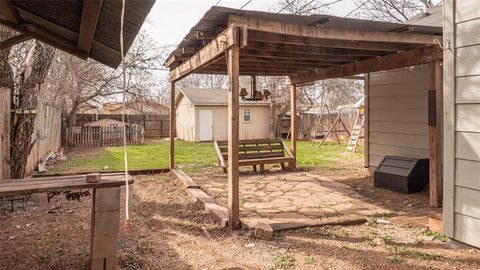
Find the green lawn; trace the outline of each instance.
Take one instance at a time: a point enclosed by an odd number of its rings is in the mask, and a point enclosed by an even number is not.
[[[330,170],[343,170],[348,169],[349,164],[361,162],[363,159],[363,146],[358,147],[358,153],[353,154],[346,151],[346,145],[341,145],[334,143],[325,143],[320,149],[317,145],[313,146],[308,142],[300,141],[297,143],[298,153],[298,158],[297,162],[298,166],[309,167],[321,167]],[[68,156],[69,160],[56,166],[54,173],[69,172],[94,171],[100,171],[107,167],[106,171],[112,171],[123,170],[124,166],[123,155],[123,147],[107,147],[99,149],[92,154],[86,155],[78,155],[73,152]],[[175,146],[175,160],[177,165],[188,171],[198,171],[205,167],[217,166],[217,157],[212,143],[190,143],[182,141],[176,141]],[[143,169],[168,168],[168,141],[157,141],[157,142],[140,145],[128,146],[128,157],[129,169]]]

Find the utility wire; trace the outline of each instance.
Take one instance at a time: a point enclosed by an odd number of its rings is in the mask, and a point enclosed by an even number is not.
[[[223,0],[218,0],[218,2],[214,5],[216,6]]]
[[[244,5],[239,8],[240,10],[244,8],[246,6],[251,2],[254,0],[250,0],[248,1],[247,1]]]
[[[293,1],[289,3],[277,12],[277,13],[281,13],[283,11],[287,8],[291,6],[296,0],[291,0]]]

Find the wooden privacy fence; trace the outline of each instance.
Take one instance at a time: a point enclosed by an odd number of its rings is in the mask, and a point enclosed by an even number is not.
[[[130,124],[141,125],[144,129],[144,134],[145,138],[165,137],[169,137],[169,123],[170,119],[168,114],[145,114],[143,115],[126,115],[125,121]],[[111,119],[119,121],[122,121],[122,114],[77,114],[75,121],[75,126],[84,126],[84,125],[98,120],[107,119]]]
[[[74,127],[70,133],[67,142],[67,147],[92,147],[115,146],[122,146],[123,144],[124,128],[116,126],[109,127],[91,126],[87,126],[85,127]],[[144,140],[144,130],[142,126],[136,125],[129,125],[126,129],[126,138],[127,144],[143,144]]]

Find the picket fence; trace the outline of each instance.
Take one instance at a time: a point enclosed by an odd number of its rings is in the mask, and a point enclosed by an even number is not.
[[[123,127],[113,126],[109,127],[93,126],[86,126],[72,129],[72,132],[69,133],[69,137],[66,145],[73,148],[78,147],[94,147],[115,146],[119,146],[123,145],[123,138],[124,134]],[[142,126],[136,125],[129,125],[126,129],[126,139],[127,144],[144,144],[144,130]]]

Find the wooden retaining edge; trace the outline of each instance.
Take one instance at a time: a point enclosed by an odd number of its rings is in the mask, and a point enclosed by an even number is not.
[[[83,172],[73,173],[67,173],[45,174],[33,174],[32,176],[33,178],[46,177],[68,176],[73,175],[81,175],[95,173],[124,173],[124,169],[120,171],[104,171],[106,172],[94,171]],[[170,169],[166,168],[161,168],[157,169],[150,169],[132,170],[128,170],[129,175],[150,175],[157,174],[166,173],[170,172]]]
[[[200,189],[200,185],[198,184],[186,174],[181,170],[173,170],[174,175],[180,180],[191,197],[198,203],[202,205],[209,216],[223,227],[228,227],[228,210],[224,207],[217,204],[214,199],[202,190]]]
[[[178,169],[174,169],[173,171],[172,169],[173,174],[180,180],[185,187],[186,188],[194,188],[199,189],[200,187],[200,185],[198,184],[190,177],[184,172],[183,171]]]
[[[270,223],[270,225],[274,231],[289,230],[303,228],[307,227],[324,226],[343,226],[364,224],[367,220],[364,216],[352,215],[351,216],[339,217],[335,217],[325,218],[317,220],[313,220],[309,221],[307,220],[300,222],[273,223]]]

